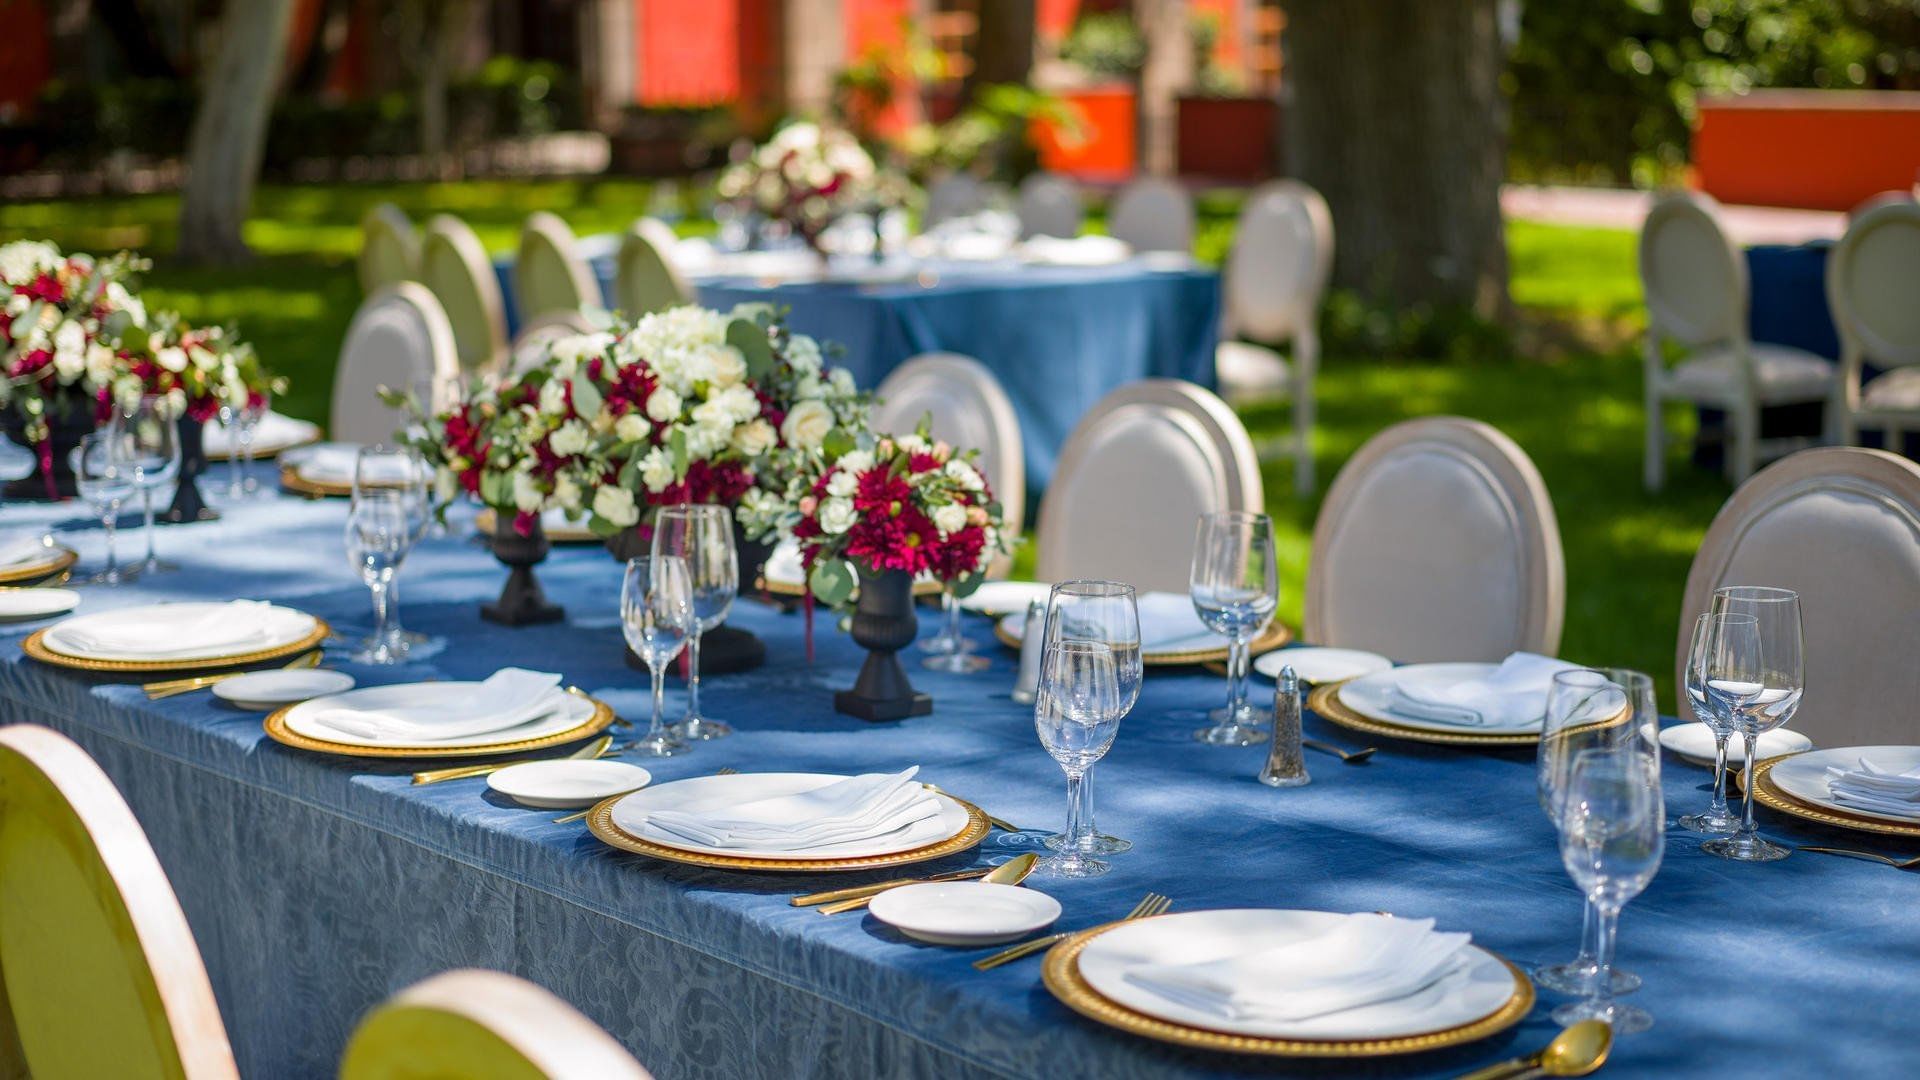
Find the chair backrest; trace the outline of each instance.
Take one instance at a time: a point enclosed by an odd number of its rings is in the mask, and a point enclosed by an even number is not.
[[[597,328],[587,314],[577,311],[551,311],[524,324],[509,349],[508,374],[516,375],[538,364],[545,357],[548,347],[556,340],[594,332]]]
[[[1564,558],[1555,514],[1539,471],[1517,443],[1487,424],[1453,416],[1401,422],[1370,439],[1338,473],[1316,521],[1304,603],[1305,639],[1316,644],[1371,649],[1403,662],[1500,661],[1516,650],[1554,654],[1559,647],[1565,607]]]
[[[650,1074],[606,1032],[561,999],[529,982],[500,972],[466,969],[435,975],[402,991],[364,1017],[349,1040],[340,1067],[340,1080],[527,1080],[648,1080]]]
[[[1108,225],[1110,234],[1127,243],[1134,251],[1170,251],[1188,253],[1192,251],[1195,233],[1195,212],[1192,200],[1184,187],[1168,179],[1147,176],[1130,184],[1116,198],[1110,211]]]
[[[457,357],[454,332],[434,295],[418,283],[404,282],[381,290],[363,302],[350,323],[335,373],[328,433],[335,440],[369,444],[388,440],[408,421],[405,413],[383,404],[377,391],[383,386],[416,394],[425,404],[449,382],[462,374]]]
[[[1028,176],[1019,186],[1016,211],[1022,238],[1040,235],[1068,238],[1079,236],[1084,215],[1083,203],[1077,188],[1071,180],[1058,174],[1038,172]]]
[[[970,216],[985,209],[988,203],[987,191],[980,181],[969,172],[953,172],[933,182],[928,189],[925,209],[922,218],[922,230],[930,229],[946,220]]]
[[[71,739],[41,726],[0,727],[0,972],[4,973],[5,1000],[0,1002],[0,1072],[7,1076],[226,1079],[238,1077],[225,1030],[197,945],[168,879],[137,820],[105,773]]]
[[[420,240],[405,213],[391,203],[381,203],[371,207],[362,220],[363,241],[358,261],[358,275],[364,294],[370,294],[383,287],[402,281],[417,279],[420,271]]]
[[[1332,267],[1334,251],[1333,219],[1325,201],[1316,190],[1296,180],[1277,180],[1256,187],[1243,206],[1222,279],[1228,332],[1265,342],[1286,340],[1303,330],[1312,331]]]
[[[1914,643],[1920,640],[1920,464],[1882,451],[1856,448],[1820,448],[1793,454],[1756,474],[1736,490],[1709,527],[1688,574],[1676,658],[1676,686],[1684,680],[1686,652],[1695,616],[1707,610],[1714,589],[1730,585],[1789,587],[1801,595],[1806,693],[1790,726],[1808,735],[1818,746],[1920,743],[1920,665],[1914,662]]]
[[[960,450],[973,449],[980,451],[976,462],[1002,506],[1007,534],[1016,539],[1022,530],[1026,492],[1023,442],[1017,415],[1000,382],[985,365],[970,357],[951,353],[926,353],[910,359],[887,375],[877,390],[872,423],[876,431],[899,433],[912,430],[924,416],[930,416],[932,435]]]
[[[603,303],[595,275],[579,252],[573,232],[562,218],[541,210],[529,216],[523,226],[514,271],[513,283],[519,315],[523,321],[555,311],[577,311],[584,307],[601,307]]]
[[[1719,204],[1709,196],[1692,192],[1671,192],[1656,199],[1641,229],[1638,248],[1638,266],[1652,329],[1688,346],[1745,338],[1748,301],[1748,276],[1744,256],[1728,237],[1719,220]]]
[[[1187,591],[1197,520],[1202,513],[1224,510],[1264,511],[1264,496],[1254,444],[1230,407],[1209,391],[1179,380],[1150,378],[1118,388],[1096,403],[1069,434],[1040,508],[1037,574],[1044,582],[1093,577],[1128,582],[1142,591]]]
[[[1829,253],[1826,278],[1829,303],[1838,331],[1849,352],[1858,350],[1865,360],[1884,366],[1920,364],[1920,243],[1920,203],[1899,194],[1875,199],[1854,216],[1843,238]]]
[[[630,319],[690,302],[692,294],[673,264],[672,252],[677,239],[671,227],[656,219],[644,217],[637,220],[623,238],[616,259],[615,306]]]
[[[420,280],[434,293],[453,329],[461,370],[468,373],[490,373],[504,361],[506,341],[505,314],[498,278],[485,251],[472,229],[455,216],[440,214],[429,221],[422,247]]]

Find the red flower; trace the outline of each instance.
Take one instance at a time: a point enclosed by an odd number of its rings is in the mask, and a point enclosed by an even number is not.
[[[861,475],[853,500],[855,508],[864,516],[876,515],[896,516],[911,503],[912,488],[904,478],[892,475],[888,469],[875,467]]]

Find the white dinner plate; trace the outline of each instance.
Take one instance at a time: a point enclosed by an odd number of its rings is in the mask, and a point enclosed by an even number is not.
[[[1184,657],[1211,649],[1225,649],[1229,643],[1227,638],[1206,628],[1184,597],[1169,593],[1145,593],[1138,598],[1143,660],[1152,661],[1161,658]],[[1016,648],[1023,642],[1025,629],[1025,614],[1023,609],[1001,617],[998,624],[1000,636]]]
[[[1901,773],[1920,765],[1920,746],[1869,746],[1865,747],[1843,747],[1812,751],[1787,758],[1775,764],[1767,775],[1780,789],[1797,800],[1850,815],[1911,825],[1920,819],[1920,811],[1911,816],[1895,815],[1843,804],[1834,799],[1829,788],[1826,770],[1830,767],[1856,769],[1860,758],[1869,758],[1877,767]]]
[[[512,765],[490,774],[488,784],[491,789],[527,806],[556,809],[587,807],[606,798],[638,790],[650,783],[652,775],[643,768],[618,761],[558,759]]]
[[[1346,916],[1332,912],[1264,909],[1234,909],[1174,914],[1128,922],[1093,938],[1077,957],[1078,972],[1096,992],[1127,1008],[1177,1024],[1251,1036],[1282,1039],[1341,1040],[1406,1037],[1470,1024],[1499,1010],[1514,995],[1515,979],[1504,961],[1471,944],[1463,952],[1467,962],[1429,986],[1406,997],[1301,1020],[1236,1020],[1175,1003],[1123,978],[1126,971],[1140,964],[1197,964],[1276,947],[1329,931]]]
[[[1663,747],[1686,761],[1710,768],[1715,764],[1715,736],[1706,723],[1690,723],[1667,727],[1661,730],[1659,740]],[[1762,761],[1811,749],[1812,741],[1801,733],[1782,728],[1763,733],[1758,740],[1758,756]],[[1737,736],[1727,741],[1728,764],[1735,767],[1744,765],[1744,740]]]
[[[1405,727],[1436,732],[1494,734],[1537,733],[1541,729],[1544,716],[1520,725],[1486,724],[1482,725],[1454,724],[1428,718],[1405,715],[1394,709],[1392,689],[1423,684],[1447,684],[1468,679],[1485,677],[1499,666],[1491,663],[1433,663],[1409,665],[1377,672],[1342,684],[1337,691],[1340,702],[1368,718]]]
[[[288,450],[314,443],[321,435],[319,427],[312,423],[269,411],[256,426],[253,441],[253,451],[256,458],[264,459]],[[239,455],[238,437],[222,424],[211,423],[204,426],[203,449],[208,459],[222,459]]]
[[[107,626],[171,619],[186,621],[203,618],[229,606],[226,602],[182,602],[146,605],[72,617],[47,629],[43,641],[48,649],[68,657],[100,661],[137,662],[161,660],[186,664],[196,660],[215,660],[239,654],[267,651],[293,645],[313,634],[316,623],[313,615],[273,604],[265,611],[261,637],[242,648],[222,647],[195,654],[155,656],[86,648],[73,640],[72,635]]]
[[[1044,583],[1020,581],[988,581],[981,584],[973,593],[958,602],[963,610],[997,616],[1019,614],[1023,620],[1029,603],[1036,601],[1045,604],[1050,597],[1051,585]]]
[[[339,694],[352,689],[356,683],[354,677],[343,672],[322,670],[265,670],[242,675],[213,684],[212,692],[215,696],[242,708],[266,710],[326,695]]]
[[[942,793],[931,793],[940,805],[939,813],[882,836],[799,850],[778,850],[743,847],[718,848],[701,845],[648,824],[648,814],[662,810],[712,812],[758,800],[810,791],[848,778],[842,775],[803,773],[750,773],[694,777],[644,789],[620,800],[612,809],[612,823],[619,829],[663,847],[710,855],[791,860],[831,860],[889,855],[934,844],[960,834],[969,823],[966,808]]]
[[[595,706],[591,700],[576,694],[566,695],[566,704],[560,711],[510,728],[441,740],[406,740],[373,738],[351,734],[315,721],[313,717],[321,710],[340,708],[373,710],[428,704],[450,692],[466,691],[481,685],[477,682],[431,682],[369,687],[307,700],[288,710],[284,721],[288,730],[312,740],[369,748],[475,748],[549,737],[580,727],[592,718]]]
[[[0,622],[20,622],[41,619],[71,611],[80,603],[81,594],[71,589],[45,587],[22,587],[18,588],[0,588]]]
[[[966,947],[990,945],[1013,940],[1054,924],[1063,910],[1057,900],[1043,893],[1016,886],[979,882],[951,882],[910,885],[881,892],[868,903],[871,914],[911,937],[934,944]]]
[[[1391,660],[1379,654],[1355,649],[1310,646],[1273,650],[1254,659],[1253,669],[1260,674],[1277,680],[1282,668],[1291,666],[1300,680],[1310,684],[1325,684],[1343,681],[1389,669],[1393,666]]]

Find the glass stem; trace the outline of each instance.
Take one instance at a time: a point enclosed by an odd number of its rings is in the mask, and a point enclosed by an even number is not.
[[[388,642],[391,631],[391,585],[390,576],[380,575],[369,584],[375,616],[374,640],[377,647]]]
[[[228,490],[229,498],[240,494],[242,489],[241,466],[241,455],[233,452],[230,446],[228,457],[228,471],[229,475]]]
[[[146,562],[151,563],[156,561],[155,541],[154,537],[155,517],[151,488],[143,488],[142,493],[144,505],[144,530],[146,538]]]
[[[1730,733],[1716,732],[1716,752],[1712,801],[1709,810],[1709,816],[1725,819],[1729,813],[1726,797],[1727,748]]]
[[[1584,903],[1579,953],[1571,966],[1580,969],[1589,971],[1595,967],[1597,962],[1599,928],[1595,905],[1589,897]]]
[[[115,547],[116,523],[121,504],[113,503],[103,516],[102,521],[104,531],[106,552],[106,565],[105,574],[110,579],[117,574],[118,568]]]
[[[390,611],[386,630],[382,634],[383,640],[390,640],[397,644],[404,633],[398,614],[398,571],[397,566],[391,573],[386,586]]]
[[[1595,903],[1598,924],[1596,966],[1596,975],[1591,988],[1591,999],[1597,1002],[1610,1005],[1612,998],[1612,979],[1619,910],[1617,906]]]
[[[1236,635],[1231,641],[1228,666],[1229,674],[1228,725],[1238,725],[1245,709],[1246,693],[1246,674],[1251,643]]]
[[[255,483],[252,473],[255,460],[251,432],[243,432],[241,440],[243,457],[245,468],[245,476],[242,482],[243,491],[252,489]]]
[[[962,652],[960,618],[960,610],[954,590],[950,587],[943,592],[943,603],[946,625],[945,635],[952,644],[952,652],[957,653]]]
[[[1090,766],[1085,772],[1080,794],[1081,800],[1081,813],[1084,823],[1085,841],[1090,844],[1097,839],[1098,834],[1093,795],[1094,788],[1092,779],[1094,770]]]
[[[664,712],[665,661],[649,664],[652,690],[652,717],[647,736],[647,741],[655,744],[665,741]]]
[[[1066,770],[1068,794],[1068,816],[1064,847],[1070,851],[1078,851],[1085,847],[1092,835],[1087,813],[1089,808],[1086,798],[1085,770]]]
[[[700,655],[701,633],[697,627],[694,633],[689,636],[687,649],[689,658],[688,679],[688,703],[685,717],[688,722],[700,719],[699,693],[700,689]]]
[[[1738,838],[1743,842],[1751,842],[1757,834],[1757,829],[1754,812],[1754,799],[1753,784],[1749,782],[1743,785],[1744,792],[1742,820]],[[1741,732],[1744,743],[1745,759],[1749,764],[1756,760],[1757,732]]]

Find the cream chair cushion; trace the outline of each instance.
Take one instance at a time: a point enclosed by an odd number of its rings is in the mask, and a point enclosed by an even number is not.
[[[362,246],[357,265],[359,279],[364,293],[370,294],[385,286],[402,281],[418,279],[420,264],[420,242],[411,222],[400,209],[389,203],[380,203],[371,208],[362,219]]]
[[[1553,654],[1559,646],[1564,610],[1564,562],[1556,519],[1544,483],[1530,459],[1511,439],[1480,421],[1444,417],[1405,421],[1375,436],[1347,463],[1333,483],[1316,524],[1305,601],[1305,638],[1315,644],[1370,649],[1404,662],[1499,661],[1518,649]]]
[[[1746,261],[1721,228],[1718,219],[1719,204],[1708,195],[1675,191],[1656,200],[1643,225],[1638,248],[1638,263],[1652,328],[1687,346],[1746,338],[1748,288]]]
[[[504,360],[506,345],[505,311],[497,276],[478,237],[462,220],[442,213],[429,222],[422,248],[421,280],[437,298],[453,330],[461,370],[470,374],[494,372]]]
[[[986,366],[973,358],[951,353],[928,353],[912,358],[888,374],[877,389],[872,421],[876,431],[897,434],[913,430],[923,417],[930,417],[932,435],[959,450],[979,450],[976,462],[1002,506],[1008,535],[1019,537],[1023,522],[1025,495],[1025,459],[1018,417],[1000,382]]]
[[[1920,203],[1899,194],[1875,198],[1856,212],[1846,234],[1829,255],[1827,277],[1829,305],[1842,337],[1857,344],[1867,362],[1879,366],[1920,364]]]
[[[1824,399],[1829,394],[1835,371],[1832,363],[1812,353],[1789,346],[1754,341],[1746,347],[1754,362],[1761,404]],[[1707,403],[1731,401],[1736,393],[1735,378],[1739,369],[1735,345],[1724,344],[1699,349],[1668,372],[1665,385],[1669,395]]]
[[[577,311],[585,307],[601,307],[602,301],[594,274],[580,253],[573,231],[556,215],[542,211],[530,215],[524,224],[514,269],[513,285],[520,318],[523,322],[556,311]]]
[[[975,176],[965,172],[954,172],[936,180],[928,189],[925,209],[921,219],[923,231],[950,219],[967,217],[986,209],[988,201],[986,188]]]
[[[1215,371],[1222,395],[1230,400],[1285,396],[1292,382],[1291,369],[1285,357],[1275,350],[1262,345],[1236,340],[1225,340],[1216,347]]]
[[[1113,203],[1108,222],[1110,234],[1126,243],[1136,252],[1165,251],[1188,253],[1192,251],[1195,231],[1195,213],[1192,201],[1185,188],[1173,181],[1149,176],[1127,186]]]
[[[654,218],[640,218],[623,238],[616,258],[615,306],[630,319],[688,303],[693,295],[672,261],[677,238],[671,227]]]
[[[377,392],[384,386],[429,400],[460,373],[453,331],[433,294],[417,283],[404,282],[376,293],[361,305],[350,324],[336,369],[328,431],[331,439],[369,444],[387,440],[407,422],[407,415],[382,403]]]
[[[1863,405],[1869,410],[1900,411],[1920,412],[1920,369],[1908,368],[1891,371],[1872,380],[1865,385],[1862,396]]]
[[[1065,177],[1049,173],[1033,173],[1021,183],[1018,190],[1017,213],[1020,223],[1021,237],[1044,236],[1071,238],[1079,235],[1084,215],[1082,200],[1073,182]]]
[[[1713,590],[1728,585],[1784,586],[1801,594],[1806,694],[1789,726],[1806,734],[1819,747],[1920,742],[1920,663],[1915,662],[1915,644],[1920,641],[1920,465],[1880,450],[1824,447],[1792,455],[1760,472],[1740,487],[1718,513],[1703,540],[1687,580],[1676,663],[1676,679],[1684,679],[1686,649],[1695,617],[1707,609]]]
[[[1268,342],[1284,340],[1313,325],[1331,271],[1334,249],[1333,220],[1324,200],[1314,189],[1298,181],[1282,180],[1260,185],[1248,198],[1240,214],[1233,246],[1222,275],[1228,333]]]

